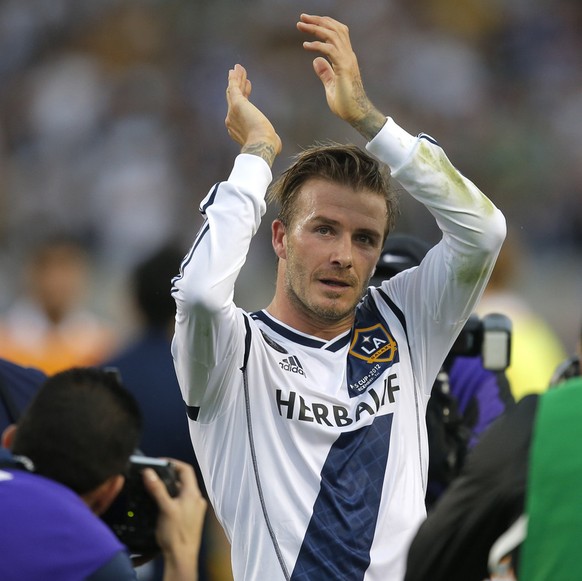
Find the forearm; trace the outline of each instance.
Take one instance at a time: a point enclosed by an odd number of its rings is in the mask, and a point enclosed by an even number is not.
[[[391,167],[393,177],[417,200],[431,212],[443,234],[442,239],[425,257],[419,267],[403,277],[393,277],[389,290],[394,301],[402,308],[407,320],[411,341],[417,345],[420,362],[426,362],[417,369],[426,369],[426,388],[430,389],[437,371],[466,319],[474,309],[489,278],[505,235],[505,221],[501,213],[483,193],[452,166],[439,146],[427,138],[417,138],[407,133],[389,119],[385,127],[367,148]],[[423,312],[415,308],[419,303],[424,306]],[[433,338],[430,342],[423,341],[426,336]]]
[[[200,230],[189,253],[183,262],[179,276],[174,279],[172,292],[180,308],[189,310],[198,308],[213,311],[219,311],[232,301],[235,282],[245,261],[253,237],[259,227],[262,216],[266,212],[265,193],[271,178],[270,170],[260,158],[254,155],[238,155],[228,180],[217,185],[202,202],[200,209],[205,218],[204,224]]]
[[[480,256],[484,253],[496,256],[505,236],[505,221],[502,214],[486,196],[469,180],[462,175],[450,162],[443,151],[432,138],[423,135],[418,137],[412,136],[389,119],[385,126],[367,148],[390,166],[392,175],[413,197],[424,205],[434,216],[439,227],[457,252]]]

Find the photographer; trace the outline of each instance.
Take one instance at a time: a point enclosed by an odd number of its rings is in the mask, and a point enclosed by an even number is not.
[[[112,373],[92,368],[73,368],[50,377],[42,386],[16,425],[9,426],[3,433],[0,454],[0,509],[3,525],[0,536],[3,555],[0,561],[0,578],[4,581],[19,581],[23,579],[38,579],[60,581],[137,579],[128,550],[100,518],[123,488],[128,461],[138,442],[141,429],[141,416],[136,402]],[[197,572],[197,556],[206,504],[202,498],[191,467],[181,462],[175,462],[180,484],[179,494],[173,499],[155,472],[149,468],[143,471],[144,485],[155,499],[160,511],[156,529],[156,539],[166,560],[166,581],[195,580]]]
[[[582,457],[579,450],[582,437],[582,380],[579,363],[582,356],[582,336],[581,332],[578,353],[559,368],[552,387],[541,394],[533,393],[522,398],[493,424],[474,449],[462,473],[445,492],[435,509],[420,527],[410,547],[405,581],[481,581],[485,578],[536,581],[570,581],[580,578],[580,531],[582,527],[582,513],[579,509],[580,488],[582,483]]]

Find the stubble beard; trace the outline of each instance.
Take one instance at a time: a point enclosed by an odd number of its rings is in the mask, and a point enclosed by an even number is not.
[[[327,306],[308,299],[307,285],[302,285],[300,276],[292,276],[289,268],[286,272],[285,291],[290,301],[296,308],[300,312],[311,318],[324,324],[335,324],[339,322],[353,318],[355,309],[361,298],[363,291],[359,294],[357,299],[351,304],[345,307],[332,304]]]

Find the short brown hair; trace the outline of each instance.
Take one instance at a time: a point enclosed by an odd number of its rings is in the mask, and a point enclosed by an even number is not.
[[[267,198],[269,203],[276,202],[280,205],[278,219],[287,226],[293,221],[296,206],[295,201],[300,188],[310,179],[319,178],[351,187],[355,190],[367,189],[382,195],[386,202],[387,218],[385,238],[393,227],[398,208],[398,201],[395,189],[392,185],[388,168],[356,145],[345,145],[331,142],[326,144],[315,144],[296,155],[292,164],[270,187]]]

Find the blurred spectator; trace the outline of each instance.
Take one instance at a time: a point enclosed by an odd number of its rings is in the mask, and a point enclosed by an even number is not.
[[[141,451],[148,456],[172,457],[194,465],[202,489],[203,484],[189,436],[186,412],[176,377],[170,347],[174,330],[175,302],[170,292],[172,279],[178,271],[185,253],[178,245],[169,244],[160,248],[136,266],[130,278],[130,289],[138,320],[138,328],[134,337],[101,365],[113,368],[119,372],[124,385],[134,396],[138,402],[143,415],[144,424],[140,444]],[[223,534],[215,523],[213,513],[209,510],[206,521],[200,556],[200,581],[213,578],[210,572],[229,563],[229,553],[226,547],[221,562],[210,563],[221,550],[214,532]],[[151,578],[144,572],[143,579],[161,579],[163,574],[163,559],[157,559]]]
[[[150,456],[171,456],[193,464],[195,459],[188,431],[187,417],[175,374],[170,348],[175,314],[175,304],[171,295],[171,280],[178,270],[185,253],[177,246],[169,245],[161,248],[136,266],[130,278],[130,293],[137,316],[137,329],[134,335],[127,343],[122,345],[106,359],[100,360],[100,366],[118,369],[125,386],[137,400],[145,420],[140,445],[141,451]]]
[[[45,374],[36,368],[20,366],[10,361],[0,358],[0,433],[9,425],[17,422],[23,411],[46,378]]]
[[[514,235],[509,235],[506,240],[483,296],[476,310],[481,316],[490,313],[501,313],[507,315],[512,322],[511,360],[507,375],[513,395],[516,401],[529,393],[539,393],[547,389],[555,369],[567,356],[560,340],[548,324],[516,289],[514,283],[517,278],[523,258],[521,249]]]
[[[44,240],[32,251],[25,265],[25,288],[0,320],[0,356],[22,365],[36,367],[49,374],[75,366],[91,365],[103,359],[115,346],[117,338],[113,326],[92,312],[86,304],[91,276],[91,262],[82,245],[72,237],[56,236]]]
[[[6,0],[0,3],[0,166],[2,176],[0,234],[11,243],[0,255],[0,273],[5,279],[4,294],[15,266],[15,255],[38,229],[70,227],[90,238],[107,274],[125,272],[167,239],[188,239],[192,228],[190,209],[214,175],[226,175],[228,156],[219,154],[233,145],[214,127],[224,119],[224,71],[236,61],[259,62],[264,73],[256,78],[261,107],[266,105],[290,144],[305,145],[322,136],[341,142],[353,139],[336,119],[310,107],[321,91],[316,78],[304,80],[291,71],[304,71],[303,65],[279,67],[303,59],[287,24],[296,18],[296,2],[279,0],[275,12],[267,0],[254,0],[255,11],[227,0],[208,2],[145,2],[138,0],[61,0],[55,5],[42,0]],[[395,117],[414,128],[437,135],[458,168],[481,184],[507,217],[510,228],[523,231],[526,254],[535,252],[535,266],[523,274],[549,264],[574,277],[582,248],[580,199],[581,99],[582,3],[571,0],[548,2],[461,0],[368,0],[365,11],[349,0],[326,0],[318,5],[333,17],[352,22],[352,37],[361,54],[373,101],[389,99]],[[251,282],[270,275],[263,256],[270,255],[270,239],[266,236],[242,276]],[[549,322],[564,339],[577,333],[567,314],[576,298],[568,296]],[[424,236],[426,220],[422,208],[409,207],[410,225]],[[238,297],[243,304],[264,304],[246,291]],[[551,289],[551,275],[536,284]],[[390,26],[391,35],[380,33]]]
[[[443,495],[440,502],[421,526],[410,548],[405,581],[481,581],[486,578],[504,580],[521,579],[529,581],[571,581],[580,577],[579,535],[582,525],[582,514],[579,509],[579,495],[582,482],[582,463],[579,448],[582,437],[582,378],[579,374],[564,380],[542,394],[531,394],[523,398],[494,423],[470,456],[465,470]],[[579,349],[582,355],[582,336]]]

